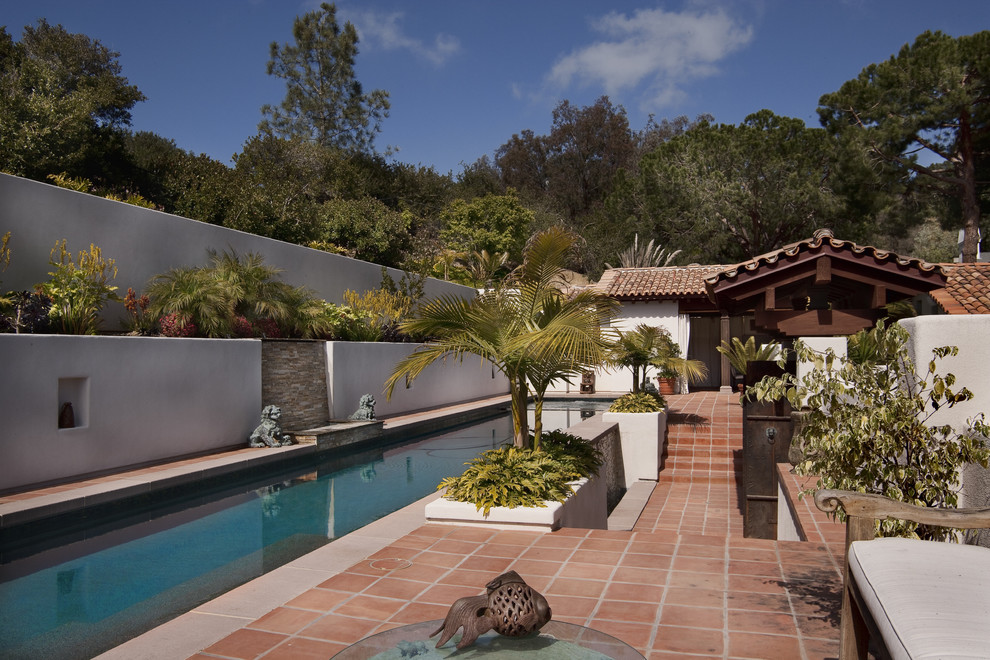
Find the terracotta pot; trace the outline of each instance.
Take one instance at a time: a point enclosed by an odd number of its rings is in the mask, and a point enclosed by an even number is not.
[[[672,395],[676,393],[676,386],[677,378],[671,378],[657,377],[658,387],[659,393],[662,395]]]

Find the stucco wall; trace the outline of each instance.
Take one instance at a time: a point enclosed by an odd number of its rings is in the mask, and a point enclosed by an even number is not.
[[[381,417],[509,393],[508,380],[488,363],[473,355],[466,356],[462,363],[451,361],[430,365],[407,389],[402,382],[396,387],[391,400],[387,400],[383,392],[385,382],[397,363],[418,347],[418,344],[398,343],[326,342],[327,366],[330,374],[329,387],[330,412],[334,419],[346,418],[358,408],[361,395],[371,393],[376,399],[376,416]]]
[[[663,301],[661,302],[623,303],[617,315],[612,319],[611,328],[623,331],[633,330],[639,324],[665,327],[681,347],[682,356],[687,354],[687,338],[679,336],[678,323],[678,303],[674,301]],[[610,369],[603,367],[596,370],[596,383],[595,388],[597,392],[630,392],[632,387],[632,372],[628,368]],[[580,391],[580,379],[576,378],[572,384],[560,383],[549,391],[557,393],[572,393]],[[656,369],[651,369],[650,374],[651,378],[656,375]]]
[[[0,417],[5,421],[0,441],[0,490],[231,446],[244,442],[258,422],[261,405],[261,342],[257,340],[228,340],[1,334],[0,339]],[[58,418],[62,402],[71,400],[77,428],[58,429]]]
[[[967,426],[967,420],[982,412],[990,416],[990,340],[990,315],[939,315],[912,318],[899,322],[910,332],[909,352],[919,372],[926,371],[933,347],[954,346],[959,348],[959,355],[947,357],[937,362],[939,374],[953,373],[956,377],[956,389],[966,386],[974,395],[974,399],[949,408],[944,406],[931,417],[931,424],[949,424],[959,431]],[[990,507],[990,471],[975,466],[965,469],[963,481],[964,485],[960,506],[969,507]],[[985,531],[981,533],[981,545],[990,546],[990,534]]]
[[[0,235],[11,231],[11,259],[8,269],[0,275],[3,290],[28,290],[48,279],[50,251],[57,240],[65,239],[73,255],[95,243],[106,258],[114,258],[119,273],[114,283],[122,295],[130,286],[140,293],[152,277],[175,267],[200,266],[208,262],[207,247],[220,251],[231,249],[242,255],[251,252],[263,254],[266,264],[283,269],[281,278],[290,284],[306,286],[328,301],[341,302],[343,292],[349,289],[361,292],[378,288],[381,282],[381,266],[131,205],[0,173]],[[474,289],[430,278],[425,284],[425,296],[434,297],[442,293],[474,297]],[[121,304],[111,304],[104,313],[109,328],[125,313]],[[392,276],[397,282],[402,273],[391,269]]]

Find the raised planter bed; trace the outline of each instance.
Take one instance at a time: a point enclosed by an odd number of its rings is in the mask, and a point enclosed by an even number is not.
[[[546,502],[546,507],[493,507],[486,516],[471,503],[450,501],[442,497],[427,504],[425,513],[427,522],[439,524],[476,526],[503,530],[523,529],[547,532],[564,527],[607,529],[606,483],[603,478],[597,476],[590,479],[582,479],[572,483],[576,491],[564,502]]]
[[[658,481],[659,470],[663,467],[663,455],[666,442],[667,411],[651,413],[624,413],[606,412],[601,416],[605,424],[618,424],[621,448],[624,480],[623,487],[628,488],[638,480]]]

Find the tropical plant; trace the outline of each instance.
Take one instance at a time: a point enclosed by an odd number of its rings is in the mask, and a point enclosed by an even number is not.
[[[682,375],[692,382],[703,380],[708,374],[707,366],[698,360],[680,358],[680,348],[665,328],[640,323],[633,330],[627,331],[616,330],[611,339],[606,362],[613,366],[631,368],[633,378],[633,393],[640,393],[641,383],[645,381],[650,367],[657,368],[661,376],[675,378]]]
[[[669,253],[658,245],[654,247],[654,238],[640,249],[637,232],[634,236],[633,244],[619,254],[620,266],[624,268],[656,267],[669,266],[671,262],[682,250],[676,250]],[[613,268],[610,264],[606,263],[606,268]]]
[[[744,343],[737,337],[733,337],[731,342],[722,341],[720,346],[716,347],[717,351],[727,357],[731,366],[740,374],[746,375],[748,362],[758,361],[773,361],[778,359],[780,355],[780,345],[774,342],[763,344],[757,348],[754,337],[750,335]]]
[[[255,336],[269,336],[289,333],[304,337],[324,336],[330,332],[333,326],[325,305],[304,288],[296,288],[276,279],[281,270],[264,264],[263,256],[251,253],[242,258],[233,251],[220,253],[209,249],[210,266],[200,268],[175,268],[152,279],[147,292],[152,301],[147,310],[157,319],[174,314],[172,321],[182,327],[191,322],[202,335],[209,337],[234,337],[246,321]],[[273,324],[280,328],[276,333]]]
[[[563,502],[574,490],[569,483],[583,476],[571,467],[562,463],[548,452],[509,446],[487,451],[467,464],[467,469],[459,476],[446,478],[438,485],[438,489],[446,489],[445,498],[452,500],[472,503],[487,516],[493,507],[545,507],[545,501]]]
[[[134,289],[129,287],[123,301],[126,309],[130,316],[128,324],[133,333],[141,335],[147,335],[152,333],[155,325],[155,318],[150,314],[146,313],[150,302],[149,296],[145,294],[138,297]]]
[[[10,249],[9,245],[11,234],[8,230],[0,239],[0,272],[5,271],[9,264],[10,260]],[[10,303],[10,301],[8,297],[0,293],[0,307]]]
[[[597,474],[603,462],[603,456],[595,444],[562,429],[556,429],[543,433],[542,448],[546,453],[569,469],[584,477],[589,477]]]
[[[666,401],[661,395],[645,392],[638,392],[634,393],[628,393],[613,401],[609,408],[609,412],[626,413],[646,413],[659,412],[666,408]]]
[[[54,268],[48,281],[38,285],[38,290],[52,300],[52,305],[49,314],[52,324],[61,332],[67,334],[96,334],[100,324],[100,312],[107,302],[120,300],[116,293],[117,287],[110,284],[118,273],[113,259],[104,259],[100,248],[92,244],[88,251],[80,251],[75,261],[64,240],[56,242],[51,252],[50,263]]]
[[[967,422],[967,428],[957,431],[932,419],[937,410],[952,407],[974,397],[966,387],[959,388],[952,374],[939,375],[937,361],[958,352],[955,347],[934,348],[932,357],[919,375],[907,351],[907,331],[895,324],[888,326],[882,321],[860,341],[860,345],[871,344],[870,357],[859,361],[839,357],[830,349],[823,353],[815,352],[799,341],[794,342],[797,358],[816,367],[800,380],[789,374],[764,378],[749,389],[746,395],[762,402],[786,398],[795,408],[803,404],[808,415],[801,433],[804,457],[796,467],[798,474],[818,476],[816,488],[840,489],[879,494],[895,500],[926,507],[956,507],[960,470],[970,462],[986,467],[990,453],[986,445],[990,430],[982,412]],[[878,525],[880,535],[944,539],[952,537],[952,530],[887,519]]]
[[[506,265],[510,256],[508,252],[490,254],[486,249],[479,251],[472,252],[468,259],[457,262],[469,275],[476,286],[490,287],[497,273],[507,270]]]
[[[576,243],[576,237],[560,227],[552,227],[532,237],[525,250],[523,263],[507,281],[470,300],[450,295],[442,296],[423,306],[418,315],[399,326],[404,331],[434,338],[398,363],[386,383],[386,392],[389,397],[400,379],[409,382],[437,360],[462,359],[468,353],[489,361],[509,379],[515,444],[519,449],[530,445],[539,448],[541,442],[543,397],[550,384],[576,376],[602,363],[607,344],[599,328],[613,315],[616,302],[586,289],[568,297],[559,287],[561,273]],[[531,383],[535,393],[535,436],[531,442],[528,431],[527,407]]]

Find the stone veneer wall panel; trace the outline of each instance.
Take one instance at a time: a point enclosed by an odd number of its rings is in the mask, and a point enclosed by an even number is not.
[[[281,425],[285,431],[295,431],[324,426],[330,419],[327,385],[327,370],[325,342],[308,340],[264,340],[262,344],[262,398],[264,405],[275,404],[282,409]]]

